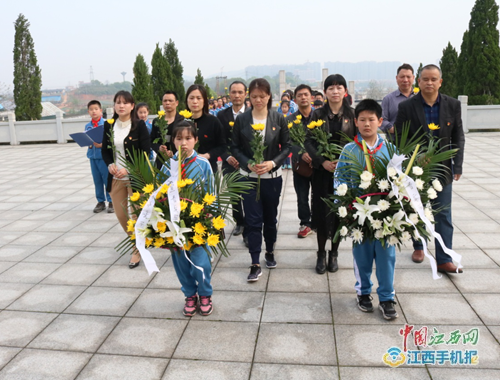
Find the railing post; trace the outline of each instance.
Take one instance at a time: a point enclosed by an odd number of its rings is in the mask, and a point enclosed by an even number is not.
[[[468,133],[469,131],[467,124],[468,98],[468,96],[462,95],[461,95],[457,97],[461,104],[461,111],[462,121],[464,133]]]
[[[9,112],[8,115],[9,128],[10,140],[10,144],[13,145],[19,145],[16,134],[15,127],[15,113],[13,112]]]
[[[67,142],[64,137],[63,127],[62,122],[62,116],[63,116],[62,112],[58,111],[57,110],[55,114],[56,118],[56,124],[57,138],[57,142],[61,144],[61,143],[65,143]]]

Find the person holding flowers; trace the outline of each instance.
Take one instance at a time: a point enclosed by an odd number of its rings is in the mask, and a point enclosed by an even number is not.
[[[253,79],[249,86],[249,95],[252,106],[251,112],[246,112],[240,115],[235,121],[232,137],[232,154],[239,163],[240,173],[246,177],[248,181],[254,183],[255,187],[242,196],[246,223],[245,230],[252,262],[247,280],[251,282],[257,281],[262,272],[260,265],[260,256],[263,237],[265,243],[266,251],[265,258],[267,268],[275,268],[277,264],[274,255],[274,247],[277,236],[277,215],[282,185],[281,166],[290,152],[290,142],[289,131],[283,115],[271,110],[272,102],[272,94],[269,82],[263,78]]]
[[[337,260],[339,243],[334,243],[333,239],[337,224],[337,216],[330,213],[323,200],[333,193],[333,174],[337,165],[337,158],[335,154],[335,144],[344,145],[348,142],[342,136],[347,136],[352,139],[355,134],[354,113],[346,97],[347,84],[345,78],[338,73],[327,77],[324,83],[324,91],[327,99],[324,107],[315,110],[312,117],[313,121],[307,125],[308,129],[305,143],[305,147],[312,161],[313,170],[312,181],[312,205],[311,209],[312,215],[311,221],[312,227],[317,233],[317,241],[318,247],[316,269],[317,274],[324,274],[327,268],[329,272],[336,272],[338,268]],[[328,239],[332,239],[331,249],[328,253],[328,265],[327,267],[325,246]]]
[[[112,119],[108,119],[104,124],[104,131],[102,145],[102,157],[108,168],[109,173],[108,178],[107,187],[113,202],[116,216],[121,226],[126,233],[130,235],[132,231],[128,231],[127,222],[130,219],[128,209],[128,196],[132,195],[133,187],[134,183],[130,183],[128,173],[125,162],[130,162],[136,154],[143,154],[144,151],[149,156],[150,148],[150,136],[148,130],[144,121],[138,119],[135,110],[135,104],[133,96],[128,91],[119,91],[114,98],[114,114]],[[129,264],[130,269],[137,267],[140,261],[140,254],[135,250]]]
[[[226,147],[226,141],[223,128],[218,118],[208,113],[208,102],[207,93],[205,87],[197,84],[193,84],[188,89],[186,93],[186,100],[187,110],[192,113],[192,118],[198,131],[198,140],[199,144],[197,149],[200,157],[204,157],[210,162],[213,172],[217,172],[217,165],[218,157],[224,154]]]
[[[382,123],[382,108],[375,100],[365,99],[358,104],[355,110],[355,123],[358,129],[358,133],[353,142],[347,144],[343,149],[336,168],[335,177],[336,192],[340,195],[345,194],[346,189],[351,187],[355,193],[358,189],[360,197],[365,186],[363,183],[372,183],[375,167],[375,158],[383,156],[390,160],[387,144],[376,132]],[[363,235],[360,229],[354,229],[353,236],[353,250],[354,272],[356,280],[357,304],[360,310],[364,312],[373,312],[373,307],[370,294],[372,287],[371,277],[373,264],[375,261],[376,269],[376,275],[379,286],[377,290],[379,301],[379,306],[384,318],[389,320],[396,318],[398,314],[394,308],[394,293],[395,244],[389,244],[388,238],[372,239]],[[368,219],[373,224],[383,222],[372,217],[371,213],[384,209],[390,205],[384,200],[370,205],[371,197],[369,196],[363,199],[357,198],[353,206],[357,211],[355,215],[361,227]],[[358,187],[354,179],[357,175],[355,171],[355,164],[359,164],[363,168],[367,168],[361,175],[361,182]],[[338,213],[341,218],[346,216],[342,209],[338,209]],[[340,233],[343,237],[345,233],[341,231]],[[386,190],[390,189],[388,183]]]

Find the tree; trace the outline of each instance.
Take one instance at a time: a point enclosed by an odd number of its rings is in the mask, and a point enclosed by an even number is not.
[[[475,4],[471,12],[466,46],[467,62],[463,69],[467,70],[461,73],[466,75],[465,87],[464,88],[465,93],[469,98],[467,103],[473,105],[482,104],[496,104],[500,102],[500,58],[499,33],[497,26],[499,19],[498,13],[499,7],[494,0],[476,0]]]
[[[159,110],[158,102],[155,97],[153,92],[153,88],[151,80],[151,76],[149,74],[149,69],[142,55],[138,54],[135,61],[133,68],[134,77],[133,81],[132,90],[132,94],[136,102],[137,103],[142,102],[146,102],[154,113]]]
[[[185,91],[184,87],[183,72],[183,67],[178,57],[178,51],[173,41],[169,38],[169,42],[165,44],[164,49],[164,54],[171,69],[172,73],[172,90],[175,91],[178,96],[179,102],[179,108],[184,108]]]
[[[197,70],[197,74],[195,78],[194,84],[205,85],[204,79],[199,68]]]
[[[42,96],[41,89],[42,84],[41,71],[38,65],[36,55],[34,49],[34,43],[29,30],[30,23],[21,13],[14,24],[15,26],[14,57],[14,101],[16,105],[15,112],[17,121],[30,120],[37,120],[41,118],[42,109],[41,100]]]
[[[160,48],[157,42],[156,48],[153,54],[151,63],[152,67],[152,71],[151,78],[153,89],[153,93],[156,101],[160,103],[165,91],[172,89],[171,79],[172,75],[170,68],[167,61]]]
[[[469,49],[470,46],[469,41],[469,32],[465,30],[463,37],[460,53],[458,58],[457,67],[457,92],[462,95],[466,95],[467,78],[468,66],[470,54]]]
[[[373,80],[372,79],[369,83],[367,91],[367,98],[373,99],[376,100],[382,100],[385,94],[384,89],[381,83],[377,81]]]
[[[420,73],[423,67],[423,65],[421,62],[416,72],[415,77],[415,82],[414,87],[417,88],[419,87],[418,81]]]
[[[449,42],[447,46],[443,51],[443,55],[441,59],[439,64],[442,71],[442,76],[443,82],[440,91],[441,92],[450,96],[456,98],[458,97],[457,84],[457,74],[458,56],[457,52],[450,42]]]

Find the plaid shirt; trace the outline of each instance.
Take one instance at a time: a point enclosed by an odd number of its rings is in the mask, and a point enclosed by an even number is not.
[[[422,98],[423,106],[427,125],[433,123],[438,126],[439,124],[440,101],[441,97],[439,93],[438,96],[433,106],[432,107],[428,105],[425,101],[423,97]],[[433,131],[432,131],[434,135],[437,135],[437,130]],[[428,127],[427,130],[429,130]]]

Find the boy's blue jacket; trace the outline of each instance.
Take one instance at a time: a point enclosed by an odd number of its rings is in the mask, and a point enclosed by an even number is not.
[[[97,148],[94,146],[90,146],[87,152],[87,158],[92,159],[102,159],[101,148]],[[85,125],[85,132],[86,132],[92,129],[93,127],[92,121]],[[104,124],[104,120],[102,116],[98,122],[98,126],[103,126]]]
[[[193,154],[187,158],[183,159],[183,163],[188,163],[195,158],[195,160],[185,167],[186,171],[189,175],[188,177],[196,181],[196,186],[204,186],[205,192],[214,193],[214,178],[211,166],[209,161],[204,158],[199,156],[197,152],[193,150]],[[170,176],[170,170],[164,165],[161,170],[166,174]],[[172,157],[176,160],[178,156],[178,152]]]

